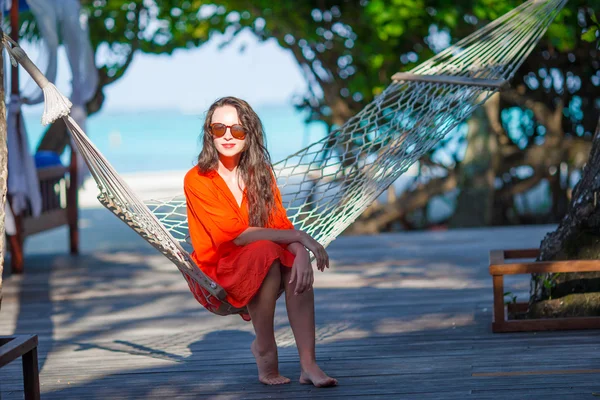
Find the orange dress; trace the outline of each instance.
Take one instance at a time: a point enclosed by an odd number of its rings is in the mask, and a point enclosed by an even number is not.
[[[282,265],[292,267],[295,256],[287,250],[287,246],[268,241],[258,241],[242,246],[234,245],[233,240],[249,227],[248,209],[245,193],[240,207],[225,181],[215,170],[203,174],[195,166],[186,175],[184,181],[184,190],[186,198],[189,232],[194,250],[191,256],[201,270],[225,289],[227,293],[226,299],[233,307],[244,308],[256,294],[274,261],[279,259]],[[276,202],[269,228],[280,229],[294,229],[282,204],[280,191],[274,182]],[[203,296],[195,296],[199,302],[209,309]],[[249,319],[244,315],[244,319]]]

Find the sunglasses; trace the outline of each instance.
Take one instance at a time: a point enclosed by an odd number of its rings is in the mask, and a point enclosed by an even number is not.
[[[236,139],[241,140],[245,139],[246,133],[242,125],[236,124],[230,126],[220,123],[214,123],[210,125],[210,131],[213,136],[217,138],[224,136],[229,127],[232,136]]]

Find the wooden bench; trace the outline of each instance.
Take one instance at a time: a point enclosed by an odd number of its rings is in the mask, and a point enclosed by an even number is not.
[[[36,400],[40,399],[40,392],[37,349],[38,343],[38,339],[37,335],[17,335],[13,336],[0,336],[0,368],[22,356],[23,369],[24,395],[25,400]]]
[[[69,226],[70,250],[71,254],[78,254],[79,250],[78,215],[78,177],[77,155],[74,146],[71,146],[70,165],[66,167],[62,166],[47,167],[38,169],[37,172],[42,200],[42,212],[40,216],[33,217],[30,209],[17,213],[13,213],[17,230],[14,235],[7,235],[11,259],[11,272],[15,274],[23,274],[24,266],[24,241],[28,236],[51,229],[65,225]],[[15,42],[19,42],[19,0],[11,0],[12,6],[10,13],[11,37]],[[16,65],[11,68],[11,95],[20,95],[19,78],[19,69]],[[22,142],[26,133],[21,126],[20,118],[16,118],[17,140]]]
[[[556,330],[600,329],[600,317],[576,317],[560,318],[511,320],[507,318],[508,309],[518,312],[525,312],[528,308],[528,302],[519,302],[511,304],[507,307],[504,301],[504,275],[510,275],[540,273],[578,272],[591,272],[600,271],[600,260],[577,260],[542,262],[528,262],[506,263],[506,260],[517,259],[536,259],[539,254],[539,249],[513,249],[509,250],[496,250],[490,251],[490,261],[489,272],[493,280],[493,298],[494,304],[492,328],[493,333]]]
[[[32,235],[65,225],[69,227],[70,250],[71,254],[79,254],[78,210],[77,177],[77,166],[76,155],[73,153],[70,166],[57,166],[42,168],[37,170],[40,192],[42,199],[42,206],[41,215],[34,217],[29,208],[20,214],[14,215],[16,226],[16,235],[8,235],[9,250],[11,255],[11,273],[20,274],[24,272],[24,256],[23,251],[25,239]]]

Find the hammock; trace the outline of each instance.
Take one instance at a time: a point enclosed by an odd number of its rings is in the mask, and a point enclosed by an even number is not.
[[[306,231],[325,247],[356,219],[378,196],[416,161],[466,118],[491,95],[504,88],[564,5],[567,0],[530,0],[460,41],[408,72],[395,74],[390,85],[359,113],[324,138],[293,154],[274,165],[284,204],[295,227]],[[244,311],[233,307],[225,301],[226,292],[195,265],[186,249],[188,232],[185,197],[180,196],[164,201],[141,202],[69,115],[71,103],[46,79],[18,45],[5,35],[3,43],[11,56],[13,63],[19,62],[43,90],[46,104],[41,123],[48,124],[61,117],[70,130],[77,149],[86,161],[100,191],[98,198],[100,202],[176,265],[186,279],[196,298],[215,314],[227,315]]]

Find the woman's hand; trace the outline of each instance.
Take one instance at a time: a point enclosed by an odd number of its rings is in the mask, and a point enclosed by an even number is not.
[[[327,253],[324,247],[305,232],[300,231],[300,243],[310,250],[314,254],[317,261],[317,267],[320,271],[324,271],[325,267],[329,268],[329,258]]]
[[[310,257],[308,252],[303,248],[295,252],[295,259],[292,267],[290,283],[291,284],[295,283],[295,287],[294,294],[296,295],[301,294],[312,288],[314,281],[314,276],[312,267],[310,261]]]

